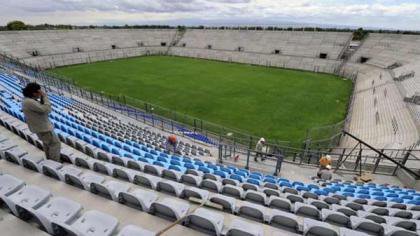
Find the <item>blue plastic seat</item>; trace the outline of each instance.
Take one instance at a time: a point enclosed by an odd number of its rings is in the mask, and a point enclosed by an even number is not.
[[[113,147],[111,150],[111,153],[119,156],[123,156],[122,155],[121,153],[122,153],[120,149],[118,148]]]
[[[346,188],[341,191],[343,192],[354,193],[355,191],[355,189],[353,188]]]
[[[262,181],[268,183],[276,184],[276,180],[275,180],[271,178],[267,178],[267,177]]]
[[[404,202],[403,199],[399,198],[390,198],[392,199],[388,199],[388,201],[398,203],[403,203]]]
[[[324,196],[328,196],[329,193],[327,193],[329,192],[324,190],[318,189],[317,189],[312,192],[320,196],[323,195]]]
[[[354,194],[350,192],[343,192],[342,195],[348,197],[354,197]]]
[[[305,184],[299,181],[295,181],[291,184],[294,186],[304,186]]]
[[[235,174],[231,174],[229,178],[235,180],[236,180],[242,183],[244,179],[243,176]]]
[[[187,169],[195,169],[193,170],[197,169],[197,167],[191,163],[184,163],[184,167]]]
[[[373,192],[369,195],[374,196],[384,196],[384,193],[382,192]]]
[[[201,167],[201,166],[205,167],[205,164],[203,162],[199,161],[195,161],[194,164]]]
[[[226,172],[225,172],[218,170],[214,170],[214,173],[213,174],[217,175],[223,178],[226,178],[227,176]]]
[[[170,170],[174,170],[184,173],[182,172],[186,172],[182,170],[184,169],[179,166],[174,165],[170,165],[169,168]]]
[[[248,183],[250,183],[255,185],[260,186],[260,181],[259,181],[255,179],[250,178],[245,181]]]
[[[262,177],[259,175],[251,174],[247,177],[250,178],[255,179],[261,181]]]
[[[150,159],[155,160],[156,159],[152,154],[148,153],[146,153],[144,157]]]
[[[203,172],[204,173],[212,173],[213,171],[213,170],[204,166],[199,166],[198,170]]]
[[[407,202],[407,204],[420,205],[420,201],[418,200],[411,200]]]
[[[123,150],[127,151],[128,152],[133,152],[132,147],[129,146],[125,144],[123,146]]]
[[[297,187],[296,185],[296,190],[299,191],[309,191],[309,188],[305,186],[298,185]]]
[[[169,164],[159,161],[155,161],[154,160],[153,165],[160,166],[166,168],[170,167],[169,166]]]
[[[142,156],[142,154],[139,149],[135,148],[133,148],[132,151],[133,154]]]
[[[172,159],[170,162],[171,165],[180,166],[182,166],[181,162],[177,160]]]
[[[141,157],[140,157],[136,160],[143,162],[151,164],[151,161],[148,159]]]
[[[365,189],[360,189],[362,190],[359,190],[355,193],[360,194],[369,194],[369,191]]]
[[[225,173],[232,174],[233,172],[233,170],[229,168],[225,167],[219,167],[220,171],[227,172]]]
[[[357,197],[355,198],[364,199],[370,199],[370,195],[368,194],[359,194],[355,196]]]
[[[207,168],[209,168],[215,170],[219,170],[219,167],[213,164],[207,164]]]
[[[102,149],[107,152],[111,152],[111,151],[108,144],[104,143],[101,144],[101,149]]]
[[[291,187],[289,188],[293,187],[291,183],[283,181],[281,182],[279,182],[279,186],[282,187]]]
[[[264,177],[262,173],[258,172],[252,172],[249,174],[258,175],[262,178],[261,179]]]
[[[157,161],[168,163],[169,162],[168,158],[165,157],[160,155],[160,156],[157,157]]]
[[[315,189],[319,189],[319,186],[314,184],[308,184],[307,186],[310,190]]]
[[[242,176],[243,177],[247,177],[247,173],[242,171],[236,171],[235,174],[238,175]]]
[[[387,198],[383,196],[374,196],[373,199],[379,201],[387,201]]]
[[[388,198],[397,198],[400,196],[398,194],[394,193],[391,193],[384,195]]]

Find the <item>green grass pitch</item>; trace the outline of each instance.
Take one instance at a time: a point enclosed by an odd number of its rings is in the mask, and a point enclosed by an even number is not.
[[[116,95],[124,95],[142,100],[208,121],[228,127],[243,130],[253,135],[280,140],[299,142],[305,137],[307,129],[336,123],[344,119],[346,114],[346,107],[351,91],[351,81],[327,74],[282,69],[188,58],[163,56],[148,56],[64,67],[51,70],[54,72],[73,79],[79,86],[100,92]]]

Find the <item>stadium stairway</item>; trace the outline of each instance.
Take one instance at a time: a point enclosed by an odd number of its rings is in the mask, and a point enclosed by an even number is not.
[[[306,233],[309,231],[315,233],[315,235],[330,235],[337,235],[339,231],[343,236],[346,229],[333,226],[326,222],[334,218],[334,214],[338,214],[334,211],[347,213],[349,215],[339,214],[343,220],[342,224],[351,228],[361,230],[373,231],[382,235],[386,232],[391,232],[390,227],[394,230],[401,232],[409,233],[400,228],[392,228],[391,224],[404,226],[412,230],[417,231],[417,220],[409,220],[402,218],[408,215],[417,219],[419,212],[385,207],[383,208],[376,206],[365,206],[366,202],[360,202],[361,204],[344,200],[330,206],[328,206],[312,199],[308,199],[303,202],[297,201],[291,205],[289,212],[285,212],[256,205],[255,201],[261,199],[261,195],[248,190],[248,194],[252,193],[260,198],[254,196],[246,201],[236,200],[235,208],[234,212],[242,217],[251,218],[255,222],[265,222],[270,224],[293,229],[297,232]],[[83,175],[85,180],[99,180],[101,176],[105,179],[99,181],[99,183],[81,185],[87,190],[107,196],[116,201],[120,201],[116,196],[116,191],[128,190],[124,182],[117,182],[110,177],[102,174],[103,170],[111,166],[104,163],[105,168],[100,168],[99,161],[82,154],[75,150],[65,146],[67,157],[77,165],[77,159],[81,160],[84,159],[88,165],[81,165],[101,173],[94,173],[86,169],[81,170],[82,173],[77,174],[75,177]],[[50,170],[53,170],[55,165],[51,165],[50,161],[44,161],[38,157],[43,154],[33,146],[31,146],[24,140],[2,128],[1,133],[6,135],[2,138],[4,157],[9,160],[15,160],[16,162],[25,166],[51,175],[52,172],[45,171],[46,166],[51,166]],[[170,197],[167,192],[173,193],[171,204],[176,196],[182,197],[182,193],[186,189],[185,186],[181,193],[177,189],[182,188],[179,183],[172,182],[154,177],[157,181],[154,190],[161,192],[165,199]],[[22,122],[3,113],[1,119],[6,126],[18,133],[23,134],[25,128]],[[19,170],[27,172],[27,170],[5,161],[2,161],[2,170],[12,171],[7,173],[14,174],[19,173]],[[219,194],[212,194],[194,190],[195,194],[204,198],[208,194],[209,199],[225,200],[225,202],[231,202],[232,198],[220,196]],[[125,168],[116,166],[111,173],[105,171],[108,175],[113,174],[125,178],[115,169],[121,169],[120,173],[125,172],[130,176],[129,171],[124,171]],[[372,217],[371,215],[375,216],[377,221],[385,220],[386,226],[371,222],[368,217]],[[279,206],[283,206],[287,199],[279,197]],[[138,173],[133,178],[127,177],[128,181],[134,181],[136,176],[142,175]],[[67,169],[69,165],[65,164],[65,166],[57,169]],[[227,221],[225,225],[234,222],[236,226],[236,220],[231,222]],[[69,183],[76,183],[73,181],[63,179]],[[227,216],[234,216],[228,214],[223,216],[226,221]],[[309,218],[326,221],[313,221]],[[318,210],[324,208],[323,205],[330,209]],[[198,212],[205,215],[209,212],[203,212]],[[388,216],[382,216],[379,214],[388,214]],[[287,193],[284,195],[296,195]],[[359,206],[363,207],[356,211]],[[7,148],[7,144],[12,146]],[[68,153],[73,151],[73,155]],[[149,180],[154,179],[149,176]],[[410,206],[413,210],[415,206]],[[268,227],[265,223],[263,227]],[[136,172],[132,169],[132,173]],[[28,163],[35,163],[32,165]],[[143,174],[144,177],[148,175]]]

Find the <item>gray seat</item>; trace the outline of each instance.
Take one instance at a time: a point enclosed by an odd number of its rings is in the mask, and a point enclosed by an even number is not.
[[[135,177],[137,173],[137,171],[133,171],[133,170],[122,167],[117,167],[113,169],[113,170],[112,176],[131,182],[133,182]]]
[[[4,197],[3,200],[11,211],[17,216],[24,218],[29,217],[25,214],[25,210],[31,212],[37,209],[47,202],[51,196],[51,193],[48,191],[35,186],[28,185],[15,192],[14,193]]]
[[[119,201],[120,203],[128,205],[146,212],[148,212],[152,203],[156,201],[158,198],[158,194],[154,192],[140,189],[136,189],[130,192],[120,192],[119,195]]]
[[[413,218],[413,213],[409,211],[403,209],[389,208],[388,207],[389,212],[389,216],[398,217],[400,218],[411,219]]]
[[[280,196],[280,192],[277,190],[270,188],[264,188],[263,191],[264,195],[265,193],[267,197],[274,196]]]
[[[264,231],[261,225],[256,224],[245,221],[238,219],[234,219],[230,225],[227,229],[226,234],[226,236],[262,236],[264,235]]]
[[[112,235],[115,231],[118,225],[118,220],[114,217],[103,213],[98,211],[93,210],[85,213],[79,218],[74,222],[69,225],[67,224],[53,224],[53,227],[57,227],[60,231],[63,230],[73,235],[78,235],[101,236],[108,236]]]
[[[50,201],[35,211],[34,214],[42,225],[46,230],[49,234],[54,234],[53,223],[58,224],[68,224],[72,221],[77,218],[83,207],[78,203],[65,198],[57,197],[50,200]]]
[[[350,222],[350,218],[344,214],[340,212],[333,211],[328,209],[322,209],[321,212],[321,217],[322,221],[337,225],[346,227],[349,226]]]
[[[126,166],[131,169],[142,171],[144,171],[144,164],[145,166],[144,162],[137,161],[132,159],[125,158],[123,159],[128,159],[127,164]]]
[[[185,187],[185,185],[174,181],[161,179],[157,184],[156,190],[159,191],[161,191],[172,194],[178,197],[181,196],[182,193]]]
[[[302,203],[304,202],[304,200],[301,196],[289,193],[287,193],[286,192],[285,197],[288,199],[293,203],[299,202]]]
[[[307,203],[314,206],[319,210],[326,209],[330,209],[330,205],[324,202],[325,201],[317,200],[309,198],[307,201]]]
[[[144,173],[151,174],[157,176],[162,176],[162,173],[165,168],[164,168],[160,166],[148,164],[147,163],[144,167]]]
[[[237,210],[237,214],[243,216],[243,217],[252,219],[260,222],[264,222],[266,221],[266,217],[264,212],[266,212],[266,208],[260,205],[244,201],[242,204]]]
[[[280,228],[288,230],[288,231],[295,232],[295,233],[299,231],[299,227],[298,218],[295,214],[274,209],[273,208],[269,221],[269,223],[274,226]]]
[[[303,235],[308,236],[338,236],[338,234],[328,223],[322,222],[307,218],[305,218],[303,222]]]
[[[247,190],[245,194],[244,195],[244,199],[249,201],[264,205],[266,204],[267,198],[265,194],[265,193],[260,192],[252,190]]]
[[[384,233],[384,229],[382,225],[378,224],[371,220],[353,216],[350,217],[351,224],[351,228],[356,230],[364,232],[375,235],[383,235]]]
[[[172,221],[177,220],[183,217],[187,214],[190,207],[190,204],[181,200],[170,198],[163,198],[165,199],[160,199],[157,201],[151,204],[150,211],[149,210],[150,213],[167,219],[172,220]]]
[[[119,232],[117,236],[154,236],[157,235],[153,232],[133,225],[127,225]]]
[[[217,236],[221,235],[223,226],[224,224],[224,215],[209,210],[204,208],[200,208],[195,211],[186,217],[186,218],[183,223],[184,225],[200,231],[206,233],[206,234],[217,235]]]
[[[270,206],[272,208],[278,209],[284,211],[291,212],[292,208],[292,205],[289,199],[285,198],[278,197],[274,196],[270,196],[268,200],[268,206]]]
[[[294,206],[294,213],[298,215],[300,215],[314,219],[319,219],[320,217],[320,213],[318,209],[315,206],[298,202],[296,202]]]
[[[244,196],[244,192],[242,188],[241,187],[228,184],[222,187],[221,193],[228,196],[234,197],[238,199],[240,199]]]
[[[229,184],[235,186],[239,186],[239,181],[237,180],[225,178],[225,179],[222,180],[222,184],[225,185]]]
[[[258,191],[258,186],[255,185],[250,183],[243,183],[241,187],[245,190],[245,191],[250,190]]]
[[[373,213],[378,215],[385,216],[389,215],[389,210],[386,208],[374,206],[368,205],[364,205],[363,207],[365,211]]]
[[[101,196],[105,197],[114,201],[118,201],[118,197],[120,192],[127,192],[130,187],[130,185],[123,183],[111,180],[103,183],[91,183],[90,191],[93,193],[98,194]]]
[[[233,214],[236,208],[236,199],[231,197],[219,194],[213,194],[209,199],[209,201],[220,205],[223,206],[223,210],[227,211]]]

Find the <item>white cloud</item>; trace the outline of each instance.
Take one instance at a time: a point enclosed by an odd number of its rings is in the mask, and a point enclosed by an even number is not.
[[[14,0],[2,3],[0,10],[0,24],[4,24],[10,20],[21,19],[28,23],[34,24],[43,23],[61,24],[65,23],[74,24],[141,24],[151,22],[156,22],[168,24],[175,24],[185,22],[192,24],[196,23],[217,22],[221,24],[225,22],[231,22],[249,24],[253,22],[260,24],[264,22],[271,24],[280,23],[286,21],[327,24],[342,24],[389,28],[420,29],[420,4],[418,0],[306,0],[37,0]]]

